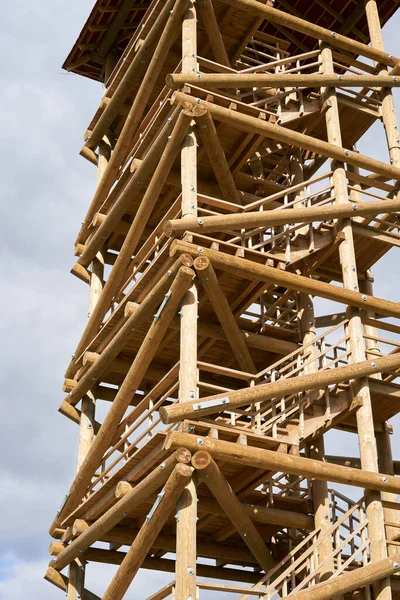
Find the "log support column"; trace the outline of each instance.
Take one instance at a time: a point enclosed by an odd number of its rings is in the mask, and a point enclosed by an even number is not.
[[[176,516],[176,576],[175,597],[184,600],[196,600],[196,556],[197,500],[196,484],[194,475],[184,489],[178,502]],[[184,296],[181,309],[180,351],[179,392],[179,401],[196,400],[198,396],[197,385],[197,331],[198,309],[198,295],[196,283],[193,283]],[[181,155],[182,213],[182,218],[197,217],[197,140],[193,121],[183,143]],[[195,2],[191,0],[183,20],[182,29],[182,73],[189,73],[197,70],[197,18]]]
[[[378,472],[378,465],[370,391],[367,379],[363,378],[357,381],[353,388],[353,394],[362,400],[362,404],[356,413],[361,465],[362,469],[366,471]],[[366,512],[369,523],[370,551],[372,562],[384,559],[387,555],[384,521],[381,501],[379,492],[366,490]],[[344,288],[351,290],[358,291],[358,277],[351,221],[347,218],[339,223],[339,227],[344,235],[344,239],[339,248],[339,253],[342,270]],[[362,326],[359,309],[348,306],[347,311],[349,322],[348,327],[350,356],[348,360],[353,363],[365,360],[365,349]],[[335,88],[325,88],[324,93],[327,107],[326,114],[326,121],[328,142],[341,147],[342,143],[337,97]],[[349,203],[346,174],[344,164],[333,159],[331,166],[333,172],[332,179],[333,188],[336,204]],[[321,45],[321,66],[324,74],[334,73],[331,48],[325,44]],[[387,578],[375,583],[375,600],[391,600],[390,580]]]

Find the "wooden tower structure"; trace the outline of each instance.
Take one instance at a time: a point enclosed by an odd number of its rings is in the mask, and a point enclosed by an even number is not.
[[[52,559],[45,578],[67,592],[68,600],[98,598],[88,588],[91,562],[117,564],[102,600],[121,600],[141,568],[169,572],[171,582],[146,600],[190,600],[225,597],[267,599],[286,598],[389,600],[400,593],[399,463],[392,459],[390,419],[400,411],[399,302],[374,296],[372,271],[377,262],[400,243],[399,220],[400,140],[391,88],[400,86],[400,58],[385,52],[381,28],[399,6],[399,0],[178,0],[98,0],[63,68],[104,83],[104,94],[87,131],[81,155],[97,166],[97,188],[77,237],[72,273],[89,286],[89,319],[67,370],[60,412],[79,426],[79,450],[76,476],[50,528]],[[333,428],[358,438],[359,456],[325,455],[323,436]],[[387,141],[387,160],[360,153],[356,143],[375,122],[377,134]],[[340,484],[352,486],[348,497],[340,491]],[[146,599],[145,591],[136,590],[134,598]]]

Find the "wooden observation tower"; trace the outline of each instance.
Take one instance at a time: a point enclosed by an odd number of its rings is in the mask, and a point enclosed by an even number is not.
[[[105,600],[123,599],[140,568],[166,572],[170,583],[151,596],[132,587],[137,600],[235,598],[314,600],[343,599],[387,600],[400,595],[400,502],[400,463],[392,460],[390,419],[400,411],[399,302],[374,296],[372,269],[386,253],[400,246],[400,138],[391,89],[400,85],[400,58],[385,53],[381,28],[400,5],[397,0],[192,0],[98,0],[63,68],[104,83],[104,93],[87,131],[81,155],[97,166],[97,187],[76,240],[73,274],[88,285],[89,318],[66,374],[61,413],[78,424],[79,448],[76,476],[50,528],[52,561],[45,577],[67,593],[68,600],[99,598],[89,590],[91,562],[117,565],[101,597]],[[359,456],[325,455],[324,437],[333,427],[358,440]],[[376,121],[375,132],[388,142],[385,161],[358,152],[357,142]],[[341,484],[352,486],[345,496]]]

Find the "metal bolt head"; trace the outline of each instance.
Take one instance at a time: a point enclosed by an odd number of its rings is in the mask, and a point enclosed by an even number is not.
[[[363,301],[367,301],[367,296],[366,295],[362,295],[362,299]]]
[[[247,535],[247,532],[243,532],[242,535],[244,537],[248,536]]]
[[[204,224],[204,220],[200,218],[197,220],[197,221],[200,226],[202,226]]]
[[[201,99],[200,98],[196,98],[196,102],[197,104],[201,103]]]
[[[194,425],[190,425],[188,429],[189,431],[189,433],[195,433],[195,427]]]
[[[197,247],[197,251],[200,253],[201,253],[205,250],[201,247]]]
[[[371,366],[372,368],[376,368],[376,363],[375,362],[371,362]]]
[[[172,122],[172,118],[170,117],[168,117],[167,120],[168,123],[171,123]]]
[[[196,77],[199,79],[201,79],[201,74],[199,73],[197,73]]]
[[[198,437],[196,441],[199,446],[202,446],[204,444],[204,440],[200,438],[199,439]]]
[[[160,464],[160,469],[163,470],[165,469],[165,463],[164,462]]]
[[[324,520],[329,520],[329,516],[330,515],[326,514],[323,516]]]
[[[195,191],[195,187],[194,186],[190,186],[190,191]]]
[[[332,37],[336,37],[336,32],[333,32],[331,33]]]
[[[388,478],[384,476],[382,478],[382,482],[385,483],[387,483],[388,482]]]
[[[194,575],[194,569],[190,567],[187,569],[187,573],[190,575]]]
[[[190,399],[194,399],[195,397],[195,393],[192,391],[189,392],[189,397]]]
[[[393,568],[397,569],[399,568],[399,564],[398,562],[394,562],[393,564]]]
[[[358,208],[357,204],[352,204],[352,206],[353,210],[357,210]]]
[[[345,154],[347,157],[350,153],[349,150],[345,150]]]
[[[167,137],[167,141],[170,142],[172,137],[171,135]]]

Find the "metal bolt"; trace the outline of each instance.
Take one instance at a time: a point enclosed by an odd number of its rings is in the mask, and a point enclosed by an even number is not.
[[[70,399],[71,398],[72,398],[73,395],[71,391],[68,395]]]
[[[314,322],[312,321],[310,321],[309,324],[309,326],[313,326]]]
[[[331,33],[332,37],[336,37],[336,32],[333,32]]]
[[[198,445],[200,446],[204,444],[204,440],[200,438],[196,438],[198,439],[196,440]]]
[[[395,82],[397,81],[397,77],[395,75],[393,78],[394,83]]]
[[[389,59],[392,60],[393,59],[393,55],[389,55]]]
[[[242,534],[243,537],[246,537],[247,535],[246,531],[245,533],[244,531]]]
[[[193,204],[191,205],[190,206],[191,209],[195,209],[197,207]]]
[[[196,68],[194,67],[192,67],[191,70],[192,72],[196,72]]]
[[[340,81],[342,79],[342,75],[339,75],[338,78]]]
[[[173,10],[169,10],[171,11],[169,12],[170,16],[172,16],[174,11]]]
[[[168,123],[171,123],[172,122],[172,118],[170,117],[168,117],[167,120]]]
[[[194,399],[195,397],[195,393],[192,391],[189,392],[189,397],[190,399]]]
[[[313,307],[314,306],[310,303],[309,305],[308,303],[308,309],[310,309],[310,311]]]
[[[195,53],[191,53],[190,56],[194,58],[195,57]]]
[[[375,362],[371,362],[371,366],[372,368],[376,368],[376,363]]]
[[[362,299],[363,301],[367,301],[367,296],[366,295],[362,295]]]
[[[189,429],[189,433],[195,433],[195,427],[194,425],[190,425],[188,431]]]
[[[199,73],[195,76],[199,79],[201,79],[201,74]]]
[[[353,210],[357,210],[358,208],[357,204],[353,204],[353,206],[352,204]]]
[[[354,266],[352,266],[351,270],[353,271],[351,272],[356,272],[356,267]]]
[[[160,469],[163,470],[165,469],[165,463],[164,462],[160,464]]]
[[[330,515],[326,514],[323,516],[324,520],[329,520],[329,516]]]
[[[236,357],[237,355],[237,358],[241,359],[239,358],[242,358],[242,354],[241,353],[237,353]]]
[[[194,569],[190,567],[187,569],[187,573],[190,575],[194,575]]]
[[[384,476],[383,478],[382,476],[382,481],[383,483],[387,483],[388,482],[388,478]]]
[[[398,562],[394,562],[393,565],[394,568],[397,569],[399,568],[399,564]]]
[[[355,291],[358,291],[358,285],[354,285],[353,288]]]
[[[92,428],[92,424],[90,423],[88,423],[87,428],[90,429]]]
[[[200,98],[196,98],[196,103],[199,103],[197,104],[201,103],[201,99]]]
[[[348,156],[350,152],[348,151],[350,150],[345,150],[345,155]]]
[[[201,247],[197,247],[197,251],[200,253],[201,253],[205,250]]]
[[[191,185],[190,187],[190,191],[195,191],[195,187]]]
[[[167,137],[167,141],[170,142],[172,137],[171,135]]]
[[[197,220],[197,221],[200,226],[202,226],[204,224],[204,220],[200,218]]]

